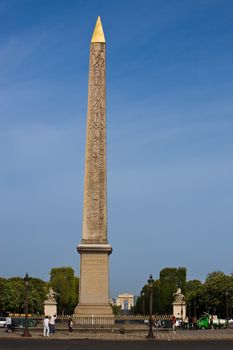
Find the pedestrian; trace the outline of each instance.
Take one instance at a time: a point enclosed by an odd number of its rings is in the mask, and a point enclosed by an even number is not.
[[[173,314],[172,319],[172,324],[173,330],[175,330],[176,320],[176,318]]]
[[[50,333],[55,333],[55,325],[56,315],[52,315],[49,320],[49,323]]]
[[[189,321],[188,317],[186,316],[184,320],[184,329],[187,330],[188,329]]]
[[[73,323],[72,318],[69,318],[68,321],[68,326],[69,334],[72,334],[73,328]]]
[[[44,320],[43,321],[44,329],[43,334],[45,338],[47,336],[48,338],[50,331],[49,324],[49,320],[48,316],[45,316]]]
[[[12,331],[12,320],[9,314],[6,318],[6,324],[7,330],[5,331],[11,333]]]
[[[193,328],[193,329],[197,330],[197,317],[194,316],[192,320]]]
[[[213,324],[213,315],[211,315],[210,318],[210,328],[213,330],[214,329]]]

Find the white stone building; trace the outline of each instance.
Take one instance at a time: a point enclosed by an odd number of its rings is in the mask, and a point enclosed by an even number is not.
[[[121,310],[123,310],[127,311],[131,309],[134,305],[134,295],[132,294],[126,293],[122,293],[124,294],[119,294],[116,300],[116,304],[117,306],[121,306]]]

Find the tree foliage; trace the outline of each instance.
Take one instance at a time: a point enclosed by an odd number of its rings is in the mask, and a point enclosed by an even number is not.
[[[78,282],[79,282],[78,278],[74,276],[74,270],[70,267],[61,267],[57,268],[52,268],[50,274],[50,284],[56,294],[56,297],[58,305],[58,313],[71,314],[73,313],[74,309],[78,302]]]
[[[185,291],[186,281],[186,268],[182,267],[177,268],[165,268],[160,272],[160,276],[159,280],[155,280],[153,284],[152,295],[153,300],[152,309],[152,313],[167,314],[172,314],[172,302],[175,300],[173,295],[176,291],[179,286],[182,290],[183,293]],[[140,296],[137,300],[135,308],[135,313],[140,313],[141,315],[145,311],[146,314],[149,314],[150,300],[150,289],[147,283],[142,289]]]
[[[15,277],[8,279],[0,279],[0,298],[1,312],[6,312],[8,311],[14,313],[24,313],[25,299],[25,285],[23,279],[19,277]],[[46,289],[46,282],[43,281],[37,278],[30,278],[29,283],[28,289],[29,303],[29,313],[43,313],[43,304],[45,299]]]
[[[191,280],[186,282],[186,301],[189,301],[193,299],[197,291],[201,286],[202,285],[201,281],[200,281],[196,279],[195,280]]]
[[[179,268],[164,268],[160,273],[160,282],[161,308],[163,312],[168,314],[172,314],[172,304],[174,300],[174,296],[173,295],[176,291],[178,287],[181,288],[183,294],[185,293],[186,281],[186,268],[182,267],[177,267]]]
[[[230,275],[226,275],[220,271],[216,271],[207,275],[207,277],[204,284],[199,287],[196,292],[191,298],[197,302],[199,314],[204,313],[202,312],[206,311],[210,313],[215,313],[219,316],[226,317],[228,311],[231,312],[233,304],[233,298],[232,300],[233,292],[233,277]]]
[[[30,278],[29,285],[29,312],[35,314],[43,314],[44,310],[44,299],[45,301],[48,285],[48,283],[38,278]]]
[[[121,306],[111,304],[112,309],[114,316],[119,316],[121,312]]]

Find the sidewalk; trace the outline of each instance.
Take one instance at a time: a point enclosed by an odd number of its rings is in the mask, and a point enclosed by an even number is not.
[[[192,330],[164,331],[154,332],[155,340],[172,341],[189,341],[212,340],[233,340],[233,329],[223,329],[219,330],[200,330],[196,331]],[[97,333],[87,332],[79,333],[75,331],[70,335],[65,331],[58,331],[54,334],[52,334],[45,340],[54,339],[87,339],[106,340],[119,341],[124,340],[149,341],[146,337],[147,333],[145,332],[135,332],[122,334],[113,332],[104,333]],[[1,329],[0,332],[0,338],[21,338],[21,335],[23,332],[8,333]],[[42,330],[30,332],[33,339],[45,339],[42,335]]]

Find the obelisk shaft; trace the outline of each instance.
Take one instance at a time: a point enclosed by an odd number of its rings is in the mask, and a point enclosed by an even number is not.
[[[89,87],[88,94],[87,132],[86,139],[86,152],[85,171],[84,194],[83,228],[82,239],[82,243],[107,243],[107,211],[106,188],[106,98],[105,47],[105,42],[92,42],[90,49]]]
[[[107,221],[106,154],[106,79],[105,56],[105,40],[100,18],[98,18],[91,42],[90,53],[88,96],[87,126],[86,139],[85,175],[84,180],[84,199],[82,239],[77,249],[80,254],[80,272],[79,295],[79,303],[75,310],[75,314],[81,316],[88,316],[92,315],[105,316],[112,316],[112,310],[109,304],[109,254],[113,251],[107,240]]]

